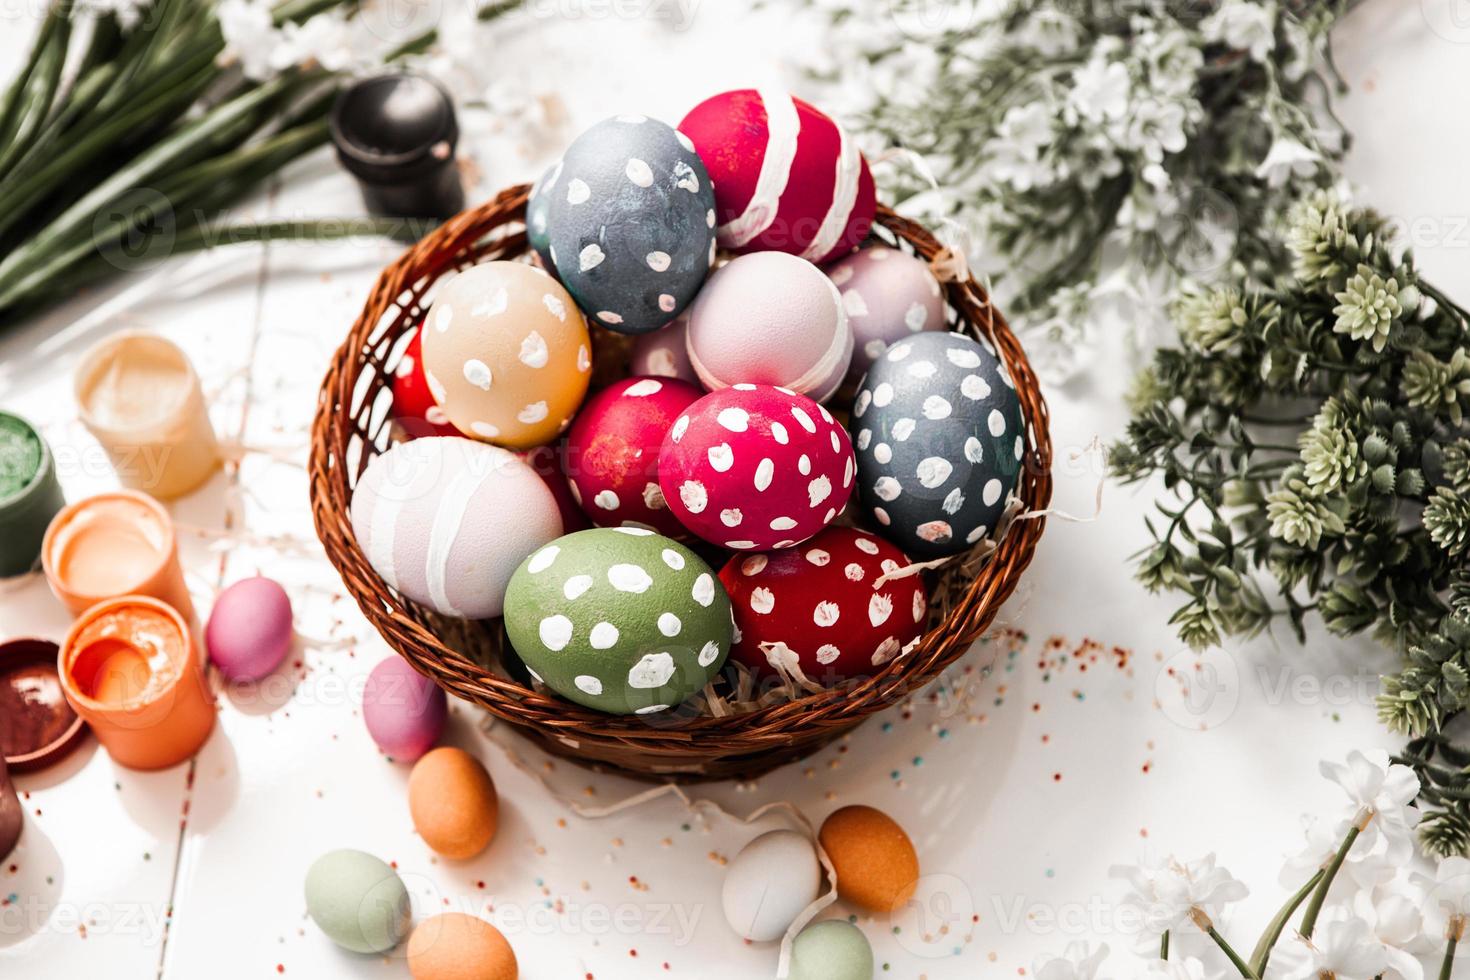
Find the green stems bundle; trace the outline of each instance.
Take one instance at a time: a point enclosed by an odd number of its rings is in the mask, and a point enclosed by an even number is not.
[[[1167,495],[1148,524],[1156,542],[1139,555],[1138,578],[1152,590],[1176,590],[1186,600],[1172,619],[1186,643],[1203,648],[1229,636],[1250,636],[1284,620],[1304,643],[1306,621],[1313,614],[1335,636],[1366,632],[1403,654],[1403,670],[1384,679],[1378,714],[1387,726],[1414,739],[1403,758],[1421,777],[1426,814],[1419,833],[1427,848],[1442,855],[1470,851],[1470,752],[1453,744],[1445,730],[1470,701],[1470,439],[1464,412],[1470,401],[1470,315],[1419,276],[1411,254],[1398,247],[1388,222],[1370,211],[1348,209],[1334,194],[1318,193],[1292,211],[1286,237],[1293,268],[1265,285],[1241,278],[1214,289],[1186,294],[1173,307],[1181,344],[1161,350],[1137,382],[1126,440],[1113,448],[1111,464],[1125,483],[1160,476]]]

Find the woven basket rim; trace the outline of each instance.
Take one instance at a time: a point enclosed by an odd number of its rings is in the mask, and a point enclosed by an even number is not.
[[[786,761],[813,750],[874,713],[905,699],[954,663],[987,628],[1029,564],[1045,525],[1044,515],[1014,523],[940,624],[929,628],[915,647],[862,679],[799,698],[728,716],[678,717],[677,709],[654,716],[611,716],[526,687],[477,663],[427,626],[429,616],[389,590],[368,563],[353,534],[350,521],[351,483],[369,460],[374,441],[386,444],[381,430],[370,437],[361,427],[373,401],[360,391],[385,384],[394,341],[422,318],[422,296],[440,276],[464,265],[525,255],[524,209],[530,185],[509,187],[491,200],[450,219],[383,270],[346,338],[334,353],[319,392],[308,463],[313,519],[328,556],[361,611],[392,648],[443,689],[534,735],[548,748],[583,762],[608,764],[634,775],[709,775],[722,771],[764,771],[770,758]],[[1043,512],[1051,497],[1049,417],[1037,378],[1005,319],[973,276],[945,282],[947,304],[970,335],[984,335],[999,354],[1014,382],[1030,432],[1016,493],[1026,510]],[[880,204],[875,224],[929,262],[954,258],[926,229]],[[353,439],[362,446],[354,460]]]

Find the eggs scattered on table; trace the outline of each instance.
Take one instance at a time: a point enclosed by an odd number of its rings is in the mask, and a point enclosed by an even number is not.
[[[1026,432],[1020,404],[1008,373],[992,352],[976,340],[956,333],[920,333],[892,344],[871,367],[856,397],[849,424],[857,456],[858,490],[866,517],[877,522],[880,532],[916,560],[934,559],[964,551],[995,531],[1023,464]]]
[[[426,315],[422,346],[423,361],[430,392],[450,422],[464,434],[516,450],[549,442],[568,425],[586,393],[591,371],[591,347],[585,321],[566,290],[546,273],[521,262],[495,261],[472,266],[451,279],[442,289]]]
[[[832,521],[845,507],[854,482],[855,464],[847,433],[826,408],[795,392],[774,386],[741,383],[706,395],[689,407],[671,427],[660,455],[660,483],[666,501],[683,525],[703,539],[732,550],[761,550],[789,546],[808,538]]]
[[[414,828],[429,847],[440,855],[456,860],[467,860],[481,853],[492,841],[498,826],[498,797],[491,776],[477,758],[456,747],[440,747],[429,752],[416,762],[410,775],[408,789],[409,808]]]
[[[235,582],[220,593],[213,606],[205,632],[206,645],[210,660],[227,680],[233,682],[257,681],[272,673],[280,664],[290,650],[293,634],[291,602],[284,589],[271,579],[257,576]]]
[[[665,123],[640,115],[620,115],[593,125],[570,145],[558,167],[547,177],[538,195],[546,198],[547,250],[559,277],[591,320],[620,333],[639,334],[658,329],[684,310],[702,285],[715,256],[715,196],[705,166],[687,139]]]
[[[731,644],[732,622],[729,599],[710,567],[687,546],[641,528],[588,529],[559,539],[533,553],[514,574],[506,598],[505,625],[513,647],[538,680],[572,702],[613,714],[651,714],[668,710],[702,689],[720,671]]]
[[[811,842],[807,837],[794,831],[776,830],[762,834],[746,844],[727,867],[722,887],[722,906],[727,921],[738,935],[753,942],[769,942],[781,938],[796,918],[818,896],[822,879],[822,870]]]
[[[373,741],[393,761],[412,762],[431,749],[442,733],[447,717],[447,696],[433,681],[418,672],[403,658],[395,654],[385,658],[372,669],[364,686],[362,707],[364,722]]]
[[[562,523],[554,496],[537,474],[508,450],[463,438],[429,437],[395,445],[371,461],[355,488],[350,513],[356,541],[373,568],[390,588],[445,615],[477,620],[501,614],[505,589],[517,564],[528,554],[562,533]]]
[[[791,952],[791,962],[788,980],[872,980],[875,965],[873,951],[867,938],[857,926],[841,919],[830,919],[812,923],[804,928],[794,939]]]
[[[906,903],[916,890],[920,872],[918,858],[909,837],[890,816],[870,806],[851,805],[832,812],[821,826],[818,839],[836,871],[838,895],[845,901],[866,911],[881,914],[893,912]]]
[[[375,856],[359,850],[343,849],[329,852],[318,858],[308,870],[305,881],[305,897],[308,914],[325,935],[339,946],[356,953],[383,953],[396,947],[409,931],[411,908],[407,889],[393,868]]]
[[[509,942],[494,925],[476,916],[451,912],[428,917],[416,927],[408,940],[407,955],[409,971],[414,980],[517,980],[519,975],[517,959]]]

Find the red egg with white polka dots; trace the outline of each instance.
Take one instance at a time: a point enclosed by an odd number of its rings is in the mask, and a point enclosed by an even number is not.
[[[733,556],[718,574],[731,599],[737,630],[731,656],[759,673],[772,674],[778,663],[787,674],[826,684],[843,679],[871,675],[922,634],[928,613],[928,597],[919,574],[894,577],[910,564],[898,547],[865,531],[833,525],[799,546],[763,553]]]
[[[391,387],[393,397],[391,414],[410,438],[429,436],[462,436],[461,432],[451,424],[430,391],[424,371],[421,347],[422,329],[415,332],[396,367]]]
[[[569,430],[562,451],[563,466],[582,511],[598,526],[612,527],[628,525],[646,527],[670,537],[687,537],[688,532],[667,506],[659,481],[659,455],[666,435],[680,414],[702,396],[699,388],[673,378],[636,377],[619,381],[598,392],[585,403]]]
[[[852,491],[856,463],[848,434],[826,409],[809,398],[779,386],[739,383],[701,397],[675,421],[663,443],[659,465],[659,482],[671,510],[687,529],[706,540],[732,550],[757,551],[790,546],[815,535],[843,510]]]

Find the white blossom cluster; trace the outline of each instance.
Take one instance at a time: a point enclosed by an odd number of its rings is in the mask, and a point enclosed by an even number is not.
[[[1332,864],[1353,827],[1360,828],[1330,884],[1310,938],[1297,931],[1303,908],[1292,917],[1269,955],[1262,980],[1425,980],[1425,961],[1438,965],[1446,955],[1449,937],[1460,938],[1470,917],[1470,860],[1452,857],[1439,864],[1433,877],[1411,870],[1419,779],[1409,767],[1391,763],[1385,752],[1353,752],[1341,763],[1323,761],[1320,772],[1343,790],[1345,799],[1336,813],[1306,821],[1303,848],[1284,862],[1280,883],[1291,895]],[[1102,980],[1107,976],[1157,980],[1222,980],[1243,975],[1208,930],[1228,931],[1220,919],[1225,908],[1247,896],[1247,888],[1216,862],[1213,854],[1189,863],[1172,858],[1112,870],[1127,886],[1120,906],[1140,925],[1138,951],[1149,958],[1129,972],[1107,973],[1107,946],[1075,942],[1060,955],[1037,964],[1036,980]],[[1242,957],[1250,957],[1254,942],[1234,946]],[[1158,957],[1165,932],[1169,937],[1167,960]]]
[[[879,172],[886,195],[923,220],[959,215],[979,241],[976,269],[991,276],[1013,325],[1024,329],[1029,353],[1055,381],[1083,363],[1099,327],[1121,320],[1144,339],[1164,324],[1164,302],[1176,287],[1271,265],[1276,258],[1271,223],[1310,189],[1332,182],[1343,136],[1317,104],[1329,89],[1318,74],[1335,4],[1244,0],[1181,4],[1155,0],[1116,0],[1101,4],[1064,0],[964,0],[938,5],[918,0],[807,0],[832,29],[809,71],[834,85],[833,97],[881,147],[901,146],[921,156],[937,178],[937,187],[910,175]]]

